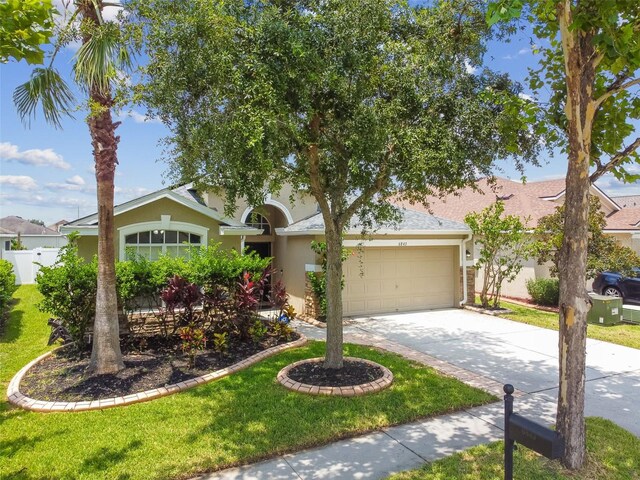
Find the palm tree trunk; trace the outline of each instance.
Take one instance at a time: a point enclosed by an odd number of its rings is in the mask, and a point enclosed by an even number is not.
[[[91,135],[95,165],[97,189],[98,221],[98,264],[96,306],[93,335],[93,344],[89,370],[96,374],[116,373],[124,368],[120,346],[116,287],[114,229],[114,179],[117,162],[117,145],[120,138],[114,134],[119,122],[114,122],[111,115],[111,109],[114,102],[110,91],[104,91],[92,86],[89,92],[91,111],[87,121]],[[84,19],[92,26],[98,26],[98,17],[93,3],[89,1],[79,5]],[[89,30],[83,37],[83,43],[89,42],[91,34]]]

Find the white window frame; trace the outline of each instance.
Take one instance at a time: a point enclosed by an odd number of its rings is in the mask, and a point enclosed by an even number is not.
[[[160,221],[142,222],[125,226],[118,229],[119,235],[119,260],[126,260],[126,247],[125,240],[126,236],[136,233],[157,230],[173,230],[200,235],[201,239],[200,246],[206,246],[208,243],[208,234],[209,228],[203,227],[199,225],[183,222],[175,221],[171,221],[170,215],[162,215]],[[163,247],[163,252],[166,244],[155,244]]]

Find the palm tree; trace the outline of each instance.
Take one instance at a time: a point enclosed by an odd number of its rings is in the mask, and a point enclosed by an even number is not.
[[[130,67],[130,57],[126,46],[122,41],[119,25],[115,22],[103,20],[102,11],[105,6],[114,5],[98,0],[75,0],[75,10],[67,22],[60,29],[49,67],[35,68],[29,81],[18,87],[14,93],[14,102],[23,120],[31,118],[40,103],[46,120],[56,127],[61,127],[61,118],[65,115],[70,115],[75,102],[72,93],[57,71],[53,67],[53,62],[60,47],[71,40],[80,39],[82,44],[74,58],[73,68],[75,81],[87,95],[89,110],[87,121],[92,141],[97,187],[98,221],[98,267],[96,303],[90,371],[96,374],[114,373],[124,368],[120,346],[116,288],[114,232],[114,181],[119,137],[114,134],[120,122],[113,122],[111,111],[115,104],[113,89],[119,71]]]

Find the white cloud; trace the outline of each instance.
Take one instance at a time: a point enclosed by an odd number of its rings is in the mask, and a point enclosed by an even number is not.
[[[525,55],[531,53],[531,48],[527,47],[528,48],[523,48],[518,51],[518,55]]]
[[[533,101],[534,99],[531,95],[524,93],[519,93],[518,96],[524,100]]]
[[[37,183],[31,176],[0,175],[0,185],[5,185],[13,187],[22,190],[33,190],[38,188]]]
[[[533,52],[533,50],[538,48],[534,45],[530,47],[522,48],[515,54],[509,54],[502,57],[502,59],[508,60],[512,60],[524,55],[527,55]]]
[[[159,119],[155,118],[151,118],[141,113],[134,110],[130,110],[127,112],[122,112],[117,118],[121,121],[127,120],[125,119],[130,118],[136,123],[162,123]]]
[[[64,161],[62,155],[56,153],[51,149],[33,149],[21,151],[18,146],[7,142],[2,142],[0,145],[0,158],[9,161],[16,161],[25,165],[40,166],[50,166],[56,168],[67,170],[71,168],[70,164]]]
[[[605,174],[595,184],[608,195],[611,196],[640,195],[640,185],[637,183],[624,183],[618,180],[611,174]],[[631,165],[625,169],[633,174],[640,174],[640,166]]]
[[[80,176],[78,175],[74,175],[74,176],[66,180],[66,183],[72,185],[84,186],[86,183],[84,179]]]
[[[473,74],[479,69],[471,64],[468,60],[465,60],[464,63],[466,71],[469,74]]]

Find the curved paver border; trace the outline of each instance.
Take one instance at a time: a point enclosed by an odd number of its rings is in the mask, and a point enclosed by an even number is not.
[[[393,374],[389,369],[375,362],[365,359],[353,357],[344,357],[345,360],[356,361],[366,363],[383,369],[383,375],[380,379],[367,383],[353,386],[337,387],[324,387],[301,383],[291,379],[288,375],[289,371],[299,365],[306,363],[319,363],[325,360],[321,357],[317,357],[310,359],[304,359],[287,366],[280,371],[277,376],[277,381],[286,388],[290,390],[313,395],[357,396],[380,391],[390,386],[393,381]]]
[[[283,351],[294,348],[300,347],[307,343],[307,338],[300,333],[300,338],[294,341],[273,347],[253,355],[234,365],[191,379],[171,385],[124,396],[91,401],[69,402],[52,402],[33,399],[22,394],[19,389],[20,383],[25,374],[35,365],[52,354],[58,349],[46,353],[33,360],[20,370],[12,379],[7,390],[8,401],[24,409],[39,412],[71,412],[97,410],[143,402],[180,392],[201,385],[214,381],[247,368],[258,362]]]

